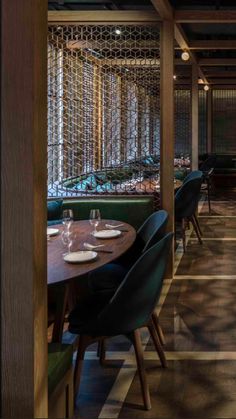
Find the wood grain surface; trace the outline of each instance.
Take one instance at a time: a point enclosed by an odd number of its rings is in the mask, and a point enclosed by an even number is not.
[[[45,234],[47,210],[46,205],[47,150],[47,0],[29,0],[13,1],[2,0],[1,5],[1,179],[1,348],[1,418],[47,418],[47,402],[48,397],[47,386],[47,297],[46,266],[46,239]]]
[[[97,239],[90,233],[94,230],[87,219],[83,221],[78,221],[73,223],[72,230],[77,236],[71,249],[72,251],[85,250],[83,243],[87,242],[94,245],[103,244],[105,246],[101,248],[112,251],[112,253],[103,253],[98,252],[97,258],[94,260],[89,262],[72,264],[68,263],[63,260],[63,255],[66,251],[66,246],[63,245],[61,238],[61,234],[51,237],[48,243],[48,284],[50,285],[67,281],[83,275],[116,259],[128,250],[133,243],[136,237],[136,231],[132,226],[126,223],[119,229],[128,231],[122,231],[121,236],[111,239]],[[121,223],[120,221],[108,220],[102,220],[97,230],[105,229],[105,224],[107,223],[117,225]],[[58,225],[54,227],[60,229],[60,234],[63,229],[63,225]]]

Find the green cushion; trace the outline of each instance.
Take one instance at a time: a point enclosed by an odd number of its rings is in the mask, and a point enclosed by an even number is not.
[[[71,200],[67,200],[63,201],[63,209],[73,209],[74,217],[75,220],[80,220],[89,219],[90,210],[96,208],[100,209],[102,218],[105,219],[112,219],[129,223],[136,229],[140,227],[147,217],[153,213],[154,209],[154,197],[152,196],[140,197],[112,197],[95,199],[91,198]]]
[[[47,219],[50,220],[57,220],[61,218],[62,216],[62,200],[53,200],[47,202]]]
[[[68,370],[72,367],[73,351],[73,345],[68,345],[57,343],[50,343],[48,346],[48,390],[49,396],[53,392],[57,385],[63,378]]]

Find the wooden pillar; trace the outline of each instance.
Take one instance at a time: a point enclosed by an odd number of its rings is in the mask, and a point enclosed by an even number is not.
[[[47,0],[2,0],[1,5],[1,158],[1,411],[1,418],[47,418],[47,291],[46,268],[46,204],[47,96]]]
[[[199,107],[198,100],[198,67],[197,65],[193,63],[192,66],[192,170],[197,170],[198,168],[198,138],[199,134],[198,123],[198,116],[199,112],[198,105]]]
[[[207,153],[212,153],[212,91],[211,89],[207,91]]]
[[[174,82],[173,78],[174,72],[174,22],[165,20],[163,22],[161,36],[161,152],[161,174],[160,178],[161,194],[161,204],[162,208],[168,211],[169,216],[168,227],[168,231],[174,231]],[[174,243],[173,245],[167,271],[166,276],[170,278],[173,276],[174,258]]]

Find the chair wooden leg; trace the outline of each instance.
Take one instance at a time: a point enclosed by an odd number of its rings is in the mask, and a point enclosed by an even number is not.
[[[167,363],[164,351],[163,350],[157,334],[156,331],[155,325],[152,319],[153,318],[151,318],[147,326],[150,334],[152,338],[154,345],[160,359],[162,367],[165,368],[167,367]]]
[[[138,372],[140,381],[143,400],[145,409],[150,411],[151,407],[151,404],[149,390],[146,374],[144,363],[143,351],[141,341],[140,334],[139,330],[135,330],[131,335],[131,338],[134,346],[136,358]]]
[[[158,317],[155,311],[153,311],[152,315],[152,319],[155,326],[156,331],[161,344],[163,347],[165,344],[165,340],[163,332],[161,326],[160,326]]]
[[[197,226],[200,236],[203,236],[200,226],[198,219],[198,217],[194,214],[193,216]]]
[[[208,201],[209,215],[211,215],[211,206],[210,191],[210,181],[208,178],[207,183],[207,195]]]
[[[202,244],[202,240],[198,230],[196,222],[193,216],[190,218],[190,220],[192,223],[196,234],[198,238],[200,244]]]
[[[79,338],[77,354],[75,367],[74,374],[74,393],[75,399],[76,401],[76,397],[79,390],[81,375],[82,368],[85,351],[90,342],[90,340],[88,336],[80,335]]]
[[[99,357],[99,361],[102,366],[106,359],[106,348],[105,339],[101,339],[98,343],[97,352],[97,356]]]
[[[183,248],[184,254],[186,251],[186,243],[185,228],[185,220],[183,217],[182,222],[182,226],[181,230],[182,232]]]

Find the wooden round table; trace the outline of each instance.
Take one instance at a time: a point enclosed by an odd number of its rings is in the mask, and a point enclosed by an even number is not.
[[[91,235],[93,229],[88,220],[73,222],[72,231],[76,233],[76,238],[71,251],[86,250],[83,245],[84,241],[94,245],[102,244],[105,246],[100,249],[112,251],[109,253],[97,252],[97,257],[92,261],[84,263],[78,263],[74,264],[68,263],[63,260],[63,253],[66,253],[66,248],[63,244],[61,238],[61,234],[49,238],[48,245],[48,286],[57,285],[57,297],[55,318],[52,336],[52,341],[57,342],[61,342],[62,338],[64,321],[67,306],[71,295],[73,295],[73,289],[74,281],[84,280],[83,276],[100,267],[115,260],[128,250],[134,242],[136,237],[136,231],[132,226],[124,222],[111,220],[101,220],[98,230],[105,229],[106,222],[112,225],[124,224],[119,228],[122,232],[120,236],[112,239],[98,239]],[[63,225],[56,225],[51,227],[59,228],[60,234],[63,229]]]
[[[48,285],[56,284],[70,280],[86,274],[93,270],[106,264],[118,258],[129,249],[134,242],[136,237],[136,231],[131,225],[122,222],[123,225],[119,228],[122,232],[120,236],[112,239],[96,239],[91,233],[93,229],[88,220],[74,222],[72,226],[72,231],[76,233],[77,236],[71,250],[73,251],[82,250],[86,250],[83,245],[84,241],[94,245],[105,244],[101,249],[110,251],[113,253],[106,253],[98,252],[98,257],[94,260],[89,262],[72,264],[68,263],[63,260],[63,253],[66,253],[66,248],[63,244],[61,238],[61,234],[51,237],[48,243]],[[122,223],[120,221],[108,220],[101,220],[98,230],[106,229],[105,224],[117,225]],[[64,229],[62,225],[57,225],[52,227],[58,228],[60,232]]]

